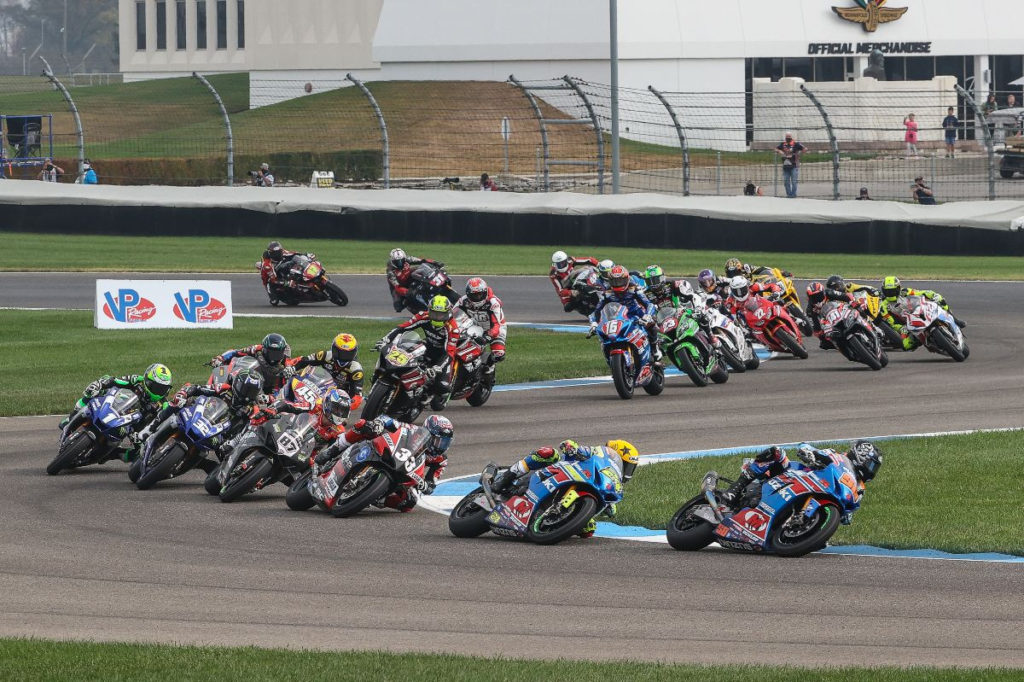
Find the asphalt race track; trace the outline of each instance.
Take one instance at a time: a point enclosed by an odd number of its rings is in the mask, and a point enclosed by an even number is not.
[[[614,540],[569,541],[553,548],[493,539],[458,540],[449,535],[445,518],[420,509],[406,515],[381,510],[346,520],[287,510],[280,485],[228,506],[204,494],[198,472],[142,492],[128,483],[124,465],[114,463],[48,478],[42,470],[55,453],[56,417],[0,418],[0,635],[453,652],[524,657],[636,658],[678,661],[856,665],[890,664],[1024,666],[1022,646],[1024,573],[1020,564],[813,555],[796,561],[712,551],[684,555],[660,545]],[[476,473],[488,461],[509,462],[532,447],[573,437],[593,443],[624,435],[646,453],[769,442],[1022,425],[1024,408],[1024,284],[935,283],[965,320],[972,357],[963,365],[920,351],[894,356],[888,368],[875,373],[812,346],[810,360],[774,359],[757,372],[732,376],[727,384],[699,390],[682,377],[670,379],[664,395],[619,401],[610,385],[496,393],[483,409],[457,403],[445,411],[457,426],[448,475]],[[94,274],[0,274],[0,306],[91,308]],[[514,321],[579,321],[561,311],[546,279],[490,277]],[[343,310],[327,304],[299,307],[295,312],[393,316],[381,277],[341,277],[353,303]],[[266,305],[255,275],[234,276],[236,312],[291,312]]]

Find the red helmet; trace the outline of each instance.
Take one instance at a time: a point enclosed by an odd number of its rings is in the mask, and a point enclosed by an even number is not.
[[[815,281],[809,284],[806,290],[806,294],[809,300],[815,297],[821,297],[824,293],[824,288],[821,282]]]
[[[613,292],[620,293],[624,293],[629,287],[631,280],[629,272],[624,266],[616,265],[611,270],[609,274],[609,285]]]
[[[479,277],[473,277],[468,280],[465,290],[466,295],[471,307],[476,308],[480,306],[492,297],[492,292],[485,280]]]

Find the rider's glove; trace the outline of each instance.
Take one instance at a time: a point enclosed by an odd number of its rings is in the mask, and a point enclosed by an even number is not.
[[[591,322],[589,326],[587,338],[593,337],[596,332],[598,326],[596,322]]]
[[[654,318],[650,315],[645,315],[641,317],[640,321],[643,326],[648,327],[652,326],[654,323]]]
[[[281,376],[286,379],[289,379],[295,376],[296,370],[294,366],[285,365],[282,369]]]
[[[185,403],[187,399],[187,395],[184,388],[174,394],[170,400],[168,404],[174,408],[178,408],[182,407]]]
[[[94,396],[102,389],[104,379],[99,379],[91,382],[86,388],[84,392],[85,396],[90,398]]]
[[[383,337],[375,343],[373,347],[375,351],[379,351],[383,349],[387,345],[388,341],[388,337]]]

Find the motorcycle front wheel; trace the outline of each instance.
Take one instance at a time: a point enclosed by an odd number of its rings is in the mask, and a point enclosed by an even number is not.
[[[363,404],[360,416],[362,419],[371,420],[383,414],[388,407],[387,400],[394,387],[382,382],[376,382],[372,387]]]
[[[273,463],[265,457],[261,456],[257,461],[236,477],[235,471],[230,472],[225,484],[218,493],[221,501],[227,503],[231,502],[250,492],[254,492],[260,482],[269,477],[273,468]],[[236,471],[241,465],[240,463]]]
[[[81,427],[61,443],[58,454],[46,468],[46,473],[52,476],[64,469],[70,469],[79,466],[78,460],[94,446],[94,438],[86,428]]]
[[[788,526],[793,517],[801,514],[795,505],[790,508],[791,516],[786,522],[777,522],[769,535],[769,545],[776,554],[782,557],[799,557],[824,548],[840,524],[840,511],[833,502],[823,502],[812,519],[805,521],[794,528]]]
[[[682,347],[674,351],[678,361],[678,365],[691,380],[693,384],[699,387],[707,387],[709,380],[707,374],[700,369],[694,362],[688,350]]]
[[[965,354],[959,349],[948,331],[941,327],[936,327],[930,334],[931,341],[937,348],[957,362],[963,362],[966,358]]]
[[[846,340],[849,346],[852,354],[858,361],[875,371],[880,370],[882,366],[878,358],[874,356],[861,339],[856,336],[851,336]]]
[[[560,504],[563,496],[555,494],[540,502],[535,508],[527,528],[527,538],[534,543],[544,545],[556,544],[580,532],[597,511],[598,502],[590,495],[580,495],[572,504],[568,510],[561,509]],[[559,504],[554,520],[550,518],[547,512]]]
[[[789,352],[800,359],[808,359],[808,352],[795,338],[790,332],[784,329],[780,329],[775,335],[776,340]]]
[[[611,367],[613,382],[619,397],[625,400],[632,398],[634,389],[633,377],[630,374],[623,354],[611,355]]]
[[[325,286],[324,290],[329,300],[334,304],[338,306],[345,306],[348,304],[349,300],[344,291],[337,285],[334,282],[328,281]]]
[[[455,536],[461,538],[471,538],[476,537],[488,531],[490,527],[486,521],[489,511],[474,503],[475,498],[483,492],[483,487],[478,487],[466,495],[453,509],[449,517],[449,530]]]
[[[385,495],[391,485],[391,479],[383,471],[371,466],[364,478],[354,489],[350,490],[345,498],[336,501],[331,511],[334,516],[342,518],[354,515]],[[340,484],[338,495],[340,496],[351,480],[351,476]]]
[[[289,508],[296,511],[304,511],[310,509],[316,504],[316,500],[309,491],[308,486],[312,473],[308,471],[299,476],[290,486],[286,494],[286,503]]]
[[[136,482],[137,488],[141,490],[149,489],[159,481],[169,477],[176,467],[184,460],[188,452],[185,445],[176,439],[169,443],[165,441],[154,455],[155,461],[149,469],[144,469]]]
[[[692,510],[702,504],[707,504],[706,498],[702,495],[694,498],[685,503],[674,515],[667,526],[666,533],[668,542],[674,549],[682,551],[696,551],[708,546],[713,540],[713,533],[715,526],[703,519],[692,515]]]
[[[746,371],[746,365],[740,358],[737,352],[732,349],[729,345],[724,342],[722,342],[719,348],[719,351],[726,364],[736,373],[742,373]]]

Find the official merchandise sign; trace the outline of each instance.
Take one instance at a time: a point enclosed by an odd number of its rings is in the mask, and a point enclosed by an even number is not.
[[[167,280],[120,280],[98,279],[96,283],[95,326],[100,329],[171,328],[232,328],[231,281]]]

